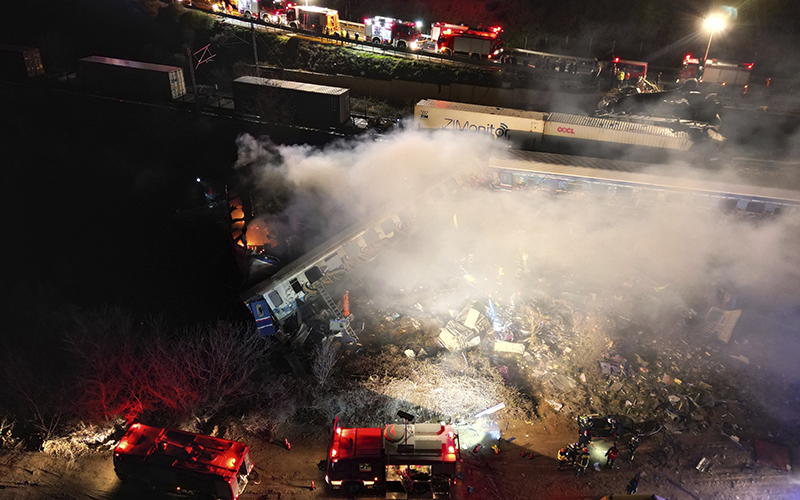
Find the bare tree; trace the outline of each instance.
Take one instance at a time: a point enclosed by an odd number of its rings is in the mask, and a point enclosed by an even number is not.
[[[312,373],[321,386],[325,386],[328,382],[335,365],[339,358],[339,345],[331,336],[322,340],[322,342],[315,347],[314,357],[312,367]]]

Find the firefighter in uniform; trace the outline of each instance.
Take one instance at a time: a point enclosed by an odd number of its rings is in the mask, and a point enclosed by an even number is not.
[[[560,472],[563,466],[567,465],[569,460],[567,448],[562,448],[558,450],[557,458],[558,464],[557,468]]]
[[[576,476],[585,473],[587,467],[588,467],[590,460],[590,456],[588,448],[584,447],[580,455],[577,460],[576,471]]]

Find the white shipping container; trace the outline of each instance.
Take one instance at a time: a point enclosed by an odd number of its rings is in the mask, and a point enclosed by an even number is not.
[[[436,129],[475,133],[488,136],[508,143],[510,147],[532,149],[541,142],[544,129],[544,121],[545,113],[435,100],[426,99],[418,102],[415,108],[415,126],[419,129]]]
[[[102,91],[120,97],[145,97],[170,100],[182,97],[186,92],[183,70],[179,67],[99,56],[89,56],[78,60],[78,74],[83,84],[90,88]]]
[[[544,128],[544,135],[549,137],[579,140],[584,140],[615,144],[640,146],[681,151],[688,151],[694,142],[686,131],[674,131],[667,127],[615,120],[558,113],[551,113],[547,118]]]

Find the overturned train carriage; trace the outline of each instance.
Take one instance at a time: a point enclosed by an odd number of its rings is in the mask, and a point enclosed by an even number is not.
[[[470,176],[476,172],[460,170],[425,191],[416,201],[398,209],[387,209],[383,215],[368,223],[354,226],[338,234],[299,259],[291,263],[270,278],[252,287],[241,296],[256,320],[258,331],[261,336],[277,335],[283,340],[290,340],[292,333],[281,327],[317,300],[330,300],[326,287],[338,282],[352,270],[374,259],[383,247],[395,238],[407,233],[415,224],[418,210],[439,200],[451,196],[470,183]],[[275,320],[280,328],[275,327]]]

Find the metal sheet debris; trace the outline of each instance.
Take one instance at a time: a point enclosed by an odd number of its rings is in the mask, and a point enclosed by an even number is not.
[[[788,471],[792,470],[790,459],[789,448],[784,446],[756,439],[755,442],[755,454],[757,463],[783,470]]]

